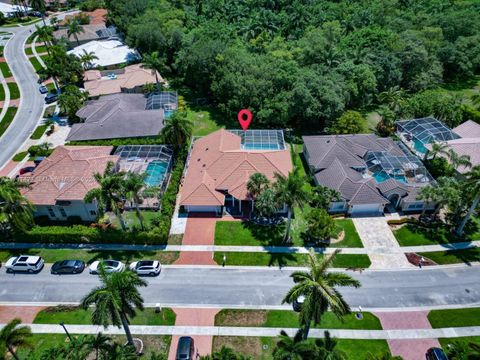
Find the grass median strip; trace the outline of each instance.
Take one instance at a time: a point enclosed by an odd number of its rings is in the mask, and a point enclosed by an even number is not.
[[[20,92],[17,84],[13,82],[9,82],[11,83],[7,83],[10,93],[10,99],[12,100],[19,99],[20,97]]]
[[[237,266],[304,266],[308,265],[308,255],[295,253],[286,254],[280,253],[257,253],[235,252],[214,252],[214,259],[218,264],[222,264],[224,253],[226,257],[226,265]],[[339,268],[368,268],[371,264],[368,255],[362,254],[338,254],[332,266]]]
[[[428,319],[433,329],[434,328],[462,327],[475,326],[480,326],[480,308],[462,308],[460,309],[434,310],[430,311],[428,315]]]
[[[11,77],[12,75],[11,71],[7,63],[5,62],[0,62],[0,69],[2,73],[5,78]]]
[[[456,264],[461,263],[467,263],[476,262],[480,261],[480,247],[475,248],[460,250],[443,251],[418,253],[418,255],[428,258],[440,265]]]
[[[45,132],[48,127],[48,125],[39,125],[32,134],[30,138],[31,139],[37,140],[40,139]]]
[[[253,310],[231,309],[224,309],[217,314],[215,318],[215,326],[261,327],[296,328],[299,326],[298,313],[293,311],[281,310]],[[328,312],[323,315],[321,324],[314,328],[337,329],[351,329],[382,330],[380,322],[377,317],[372,314],[367,312],[363,312],[363,319],[359,320],[352,314],[345,316],[341,322],[333,313]]]
[[[0,136],[2,136],[4,132],[5,132],[15,116],[17,109],[16,107],[9,107],[3,119],[1,119],[0,124]]]
[[[22,152],[20,152],[14,155],[15,156],[11,159],[15,162],[19,162],[23,160],[28,154],[28,152],[26,151]]]
[[[43,69],[43,67],[40,63],[36,57],[31,57],[33,58],[29,58],[29,60],[31,63],[35,71],[37,72]]]

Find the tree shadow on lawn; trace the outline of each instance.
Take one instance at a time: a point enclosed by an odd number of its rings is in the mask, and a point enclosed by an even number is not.
[[[471,266],[473,261],[474,262],[480,262],[480,252],[479,248],[474,248],[470,249],[449,251],[443,256],[452,256],[458,259],[462,262],[469,266]]]
[[[287,266],[300,266],[305,265],[301,262],[302,261],[298,262],[298,259],[294,254],[290,253],[269,253],[270,257],[269,261],[268,266],[277,266],[280,268]]]
[[[426,226],[411,224],[406,225],[413,234],[417,234],[423,237],[433,243],[437,243],[444,246],[449,249],[449,243],[467,242],[471,242],[470,236],[471,236],[479,231],[478,225],[474,221],[469,221],[465,227],[464,234],[462,237],[457,237],[453,232],[454,230],[450,227],[441,222],[439,222]]]
[[[243,227],[251,232],[252,236],[260,242],[262,246],[291,246],[291,243],[285,243],[283,240],[285,232],[285,224],[266,226],[256,224],[249,221],[245,221],[241,223]]]

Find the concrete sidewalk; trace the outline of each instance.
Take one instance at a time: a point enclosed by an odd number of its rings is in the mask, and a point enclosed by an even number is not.
[[[394,339],[415,339],[448,338],[475,336],[480,336],[480,326],[474,327],[443,328],[439,329],[407,329],[385,330],[348,330],[330,329],[311,329],[309,335],[311,338],[323,338],[325,330],[327,330],[335,337],[345,339],[381,339],[385,340]],[[218,336],[236,336],[259,337],[275,337],[284,329],[291,337],[297,332],[298,328],[273,328],[251,327],[228,327],[206,326],[151,326],[131,325],[130,329],[133,335],[169,335]],[[124,334],[123,328],[110,327],[106,328],[102,326],[90,325],[66,325],[69,332],[75,334],[95,334],[101,331],[106,334],[116,335],[120,335]],[[33,333],[42,334],[63,334],[64,330],[60,325],[52,324],[29,324]],[[0,324],[0,328],[3,328],[4,324]]]

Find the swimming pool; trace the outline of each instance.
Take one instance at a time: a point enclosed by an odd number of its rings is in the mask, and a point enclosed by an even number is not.
[[[391,176],[384,172],[385,171],[379,171],[381,172],[374,173],[373,176],[376,182],[379,183],[380,183],[387,180],[391,178],[393,178],[398,181],[405,183],[407,183],[406,177],[402,175],[397,175]]]
[[[415,150],[423,154],[425,154],[427,151],[427,149],[421,141],[417,139],[413,139],[414,147]]]
[[[160,160],[154,160],[147,165],[146,172],[146,177],[144,181],[147,186],[151,187],[160,185],[163,181],[168,168],[168,163],[164,161]]]
[[[164,114],[165,118],[169,118],[174,112],[174,110],[164,110]]]
[[[280,150],[280,148],[278,144],[272,143],[249,143],[243,145],[242,148],[246,150]]]

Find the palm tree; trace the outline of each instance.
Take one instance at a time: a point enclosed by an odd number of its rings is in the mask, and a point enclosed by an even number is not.
[[[287,177],[277,173],[275,175],[275,182],[274,186],[277,197],[280,204],[285,204],[287,208],[287,224],[284,239],[285,242],[289,241],[292,215],[294,206],[298,206],[301,207],[308,197],[307,194],[303,188],[304,180],[299,175],[298,170],[294,170],[294,172],[289,173]]]
[[[14,349],[20,347],[31,347],[31,343],[30,338],[32,336],[31,329],[27,326],[19,326],[21,323],[21,319],[15,318],[3,327],[0,331],[0,345],[6,347],[15,360],[20,360]]]
[[[126,347],[121,345],[117,343],[112,343],[103,353],[101,359],[104,360],[137,360],[138,356],[135,351],[135,349],[131,346]]]
[[[280,333],[278,341],[275,348],[273,352],[273,360],[302,360],[313,359],[315,352],[311,343],[305,341],[303,334],[303,330],[299,329],[296,333],[294,337],[290,338],[287,333],[283,329]]]
[[[88,52],[84,49],[82,54],[80,55],[79,59],[82,64],[84,68],[84,69],[88,69],[92,67],[93,66],[92,62],[94,61],[92,60],[98,60],[98,58],[95,54],[94,52]]]
[[[471,169],[471,171],[464,176],[466,177],[465,184],[465,188],[469,190],[473,197],[473,201],[467,213],[460,223],[456,230],[456,235],[461,236],[463,232],[465,226],[477,207],[480,201],[480,166],[476,166]]]
[[[138,290],[139,287],[147,287],[147,282],[139,277],[137,274],[131,271],[126,271],[115,273],[106,273],[102,267],[100,270],[100,279],[101,285],[94,289],[81,300],[81,308],[88,309],[90,305],[95,305],[95,309],[92,313],[92,323],[96,325],[102,325],[107,327],[111,324],[118,327],[123,326],[127,339],[129,345],[133,345],[133,338],[130,331],[129,324],[129,319],[135,317],[136,313],[136,309],[143,311],[144,308],[143,303],[144,301]]]
[[[286,295],[282,302],[292,303],[300,296],[304,296],[305,300],[300,311],[299,320],[304,329],[304,338],[307,338],[312,320],[315,325],[320,324],[322,316],[329,309],[339,318],[350,313],[350,308],[336,288],[336,286],[348,286],[357,288],[361,286],[360,282],[343,273],[333,272],[328,271],[340,251],[341,250],[337,249],[331,255],[319,260],[316,256],[312,249],[309,255],[309,272],[297,271],[291,274],[295,284]]]
[[[91,348],[95,350],[95,359],[98,360],[99,358],[100,352],[107,351],[108,351],[110,347],[111,337],[104,335],[101,331],[94,336],[90,337],[89,336],[88,343],[90,347]]]
[[[28,187],[28,184],[23,182],[12,180],[6,177],[0,177],[0,216],[5,219],[11,228],[21,231],[25,231],[29,229],[33,223],[33,212],[34,208],[32,204],[20,193],[19,189],[23,187]]]
[[[146,173],[140,174],[132,172],[128,172],[125,179],[123,183],[123,191],[125,196],[127,200],[131,201],[135,207],[136,215],[139,221],[142,231],[145,231],[144,219],[142,214],[138,206],[143,203],[143,200],[141,191],[145,186],[145,181]]]
[[[432,150],[429,150],[427,155],[430,156],[430,160],[434,160],[435,159],[437,155],[447,155],[448,153],[448,144],[444,142],[433,142],[431,145]]]
[[[78,34],[83,33],[84,29],[77,18],[73,17],[74,18],[68,18],[66,22],[68,40],[73,35],[76,40],[78,45],[80,45],[79,39],[78,38]]]
[[[45,20],[45,15],[46,9],[45,0],[29,0],[29,5],[36,11],[40,12],[44,26],[47,26]]]
[[[173,144],[178,148],[182,146],[187,143],[188,139],[191,137],[193,129],[193,124],[186,116],[185,112],[176,111],[169,118],[165,120],[165,125],[161,132],[164,140],[168,143]]]
[[[419,200],[423,200],[424,204],[424,205],[420,218],[423,218],[425,214],[427,207],[428,203],[430,203],[436,199],[437,195],[436,189],[432,186],[428,186],[421,188],[418,194],[417,199]]]
[[[109,162],[105,170],[103,175],[99,173],[94,174],[94,177],[100,187],[92,189],[85,195],[84,201],[91,204],[95,199],[98,203],[98,211],[100,215],[103,215],[104,210],[108,207],[112,209],[119,220],[122,230],[125,231],[126,229],[125,223],[121,211],[122,200],[121,198],[125,172],[114,172],[114,162]]]
[[[378,99],[382,104],[386,104],[393,112],[397,113],[405,101],[405,91],[398,86],[394,86],[383,92],[378,95]]]
[[[269,181],[265,175],[257,172],[258,173],[253,173],[250,177],[246,185],[248,191],[251,198],[253,199],[257,198],[264,189],[268,187]]]
[[[458,167],[462,166],[466,168],[471,168],[472,164],[470,160],[470,156],[468,155],[458,155],[454,150],[450,148],[447,153],[450,162],[454,169],[458,169]]]
[[[479,360],[480,358],[480,345],[472,342],[473,343],[469,343],[468,345],[470,349],[468,360]]]
[[[144,67],[148,69],[151,69],[152,71],[155,75],[157,87],[157,91],[160,91],[160,84],[158,76],[159,73],[164,66],[164,61],[159,55],[158,51],[155,51],[149,54],[145,54],[143,58]]]
[[[43,42],[44,42],[48,55],[50,55],[50,47],[52,43],[51,43],[53,39],[53,30],[51,27],[47,26],[40,27],[36,24],[36,33],[39,39]]]
[[[341,350],[336,348],[337,344],[337,340],[331,337],[329,331],[324,331],[324,339],[316,339],[315,344],[317,347],[318,355],[318,359],[325,360],[347,360],[347,354]]]

